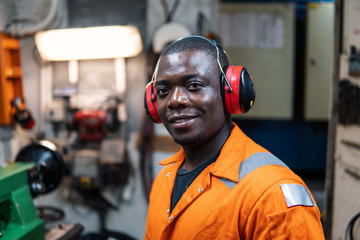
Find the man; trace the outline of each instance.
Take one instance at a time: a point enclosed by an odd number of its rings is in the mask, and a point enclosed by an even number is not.
[[[224,75],[227,63],[227,56],[220,46],[200,36],[191,36],[176,41],[167,47],[160,56],[152,82],[147,88],[145,99],[145,107],[151,118],[158,122],[162,122],[175,141],[182,146],[181,150],[171,157],[160,162],[164,167],[155,180],[151,191],[145,239],[271,239],[324,239],[319,211],[310,192],[302,180],[277,158],[247,137],[231,119],[224,97],[230,86]],[[149,110],[151,104],[155,105]],[[151,91],[151,101],[149,95]]]

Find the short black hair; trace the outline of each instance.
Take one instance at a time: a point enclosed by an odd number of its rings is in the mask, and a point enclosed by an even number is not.
[[[217,47],[219,50],[219,59],[220,63],[223,68],[229,65],[228,58],[228,57],[223,48],[219,43],[213,40],[211,40],[201,36],[193,35],[194,36],[185,37],[180,39],[173,42],[165,48],[161,54],[161,56],[171,55],[170,54],[183,52],[190,51],[203,51],[210,55],[210,56],[214,58],[215,62],[217,59]]]

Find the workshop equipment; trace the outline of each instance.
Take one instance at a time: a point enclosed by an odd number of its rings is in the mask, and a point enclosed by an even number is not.
[[[17,123],[24,129],[31,129],[34,127],[35,123],[35,122],[29,110],[26,109],[25,106],[23,99],[19,98],[21,97],[16,97],[11,101],[11,105],[14,109],[13,114],[13,120]]]
[[[349,75],[355,77],[360,77],[360,50],[359,52],[355,45],[351,45],[350,48],[349,65]]]
[[[15,162],[30,162],[35,163],[35,169],[29,171],[29,180],[30,190],[33,197],[35,197],[38,195],[48,193],[54,190],[59,186],[62,181],[65,169],[65,165],[63,161],[62,157],[56,150],[56,146],[52,143],[48,141],[43,140],[36,142],[32,143],[26,146],[20,150],[16,157]]]
[[[104,137],[105,129],[105,125],[107,118],[107,112],[103,110],[80,110],[75,112],[75,114],[74,118],[75,122],[79,128],[79,131],[80,139],[84,141],[88,141],[92,140],[99,141]]]
[[[118,209],[117,204],[110,201],[107,197],[103,195],[106,188],[121,188],[128,182],[130,173],[130,166],[126,149],[126,139],[121,135],[122,127],[120,120],[120,111],[118,111],[119,105],[122,101],[118,96],[109,96],[102,101],[100,106],[96,107],[80,109],[82,108],[72,106],[73,111],[73,122],[68,126],[72,126],[69,130],[76,132],[77,137],[71,150],[72,152],[70,160],[71,188],[81,199],[82,203],[88,206],[98,214],[99,226],[99,231],[88,233],[80,238],[84,240],[103,239],[119,239],[134,240],[133,238],[123,233],[106,229],[106,218],[109,211]]]
[[[348,79],[343,79],[339,81],[338,92],[338,107],[337,105],[338,113],[338,119],[340,124],[349,125],[360,125],[360,87]]]
[[[11,101],[16,98],[24,99],[23,93],[22,80],[22,71],[20,57],[20,48],[19,39],[10,37],[4,34],[0,33],[0,125],[10,125],[13,121],[13,106],[11,105]],[[20,109],[26,109],[23,105]]]
[[[38,217],[29,186],[28,177],[28,171],[35,168],[35,163],[23,162],[19,162],[0,169],[0,232],[1,240],[24,240],[33,239],[40,240],[44,239],[44,222]]]
[[[63,178],[65,167],[62,157],[56,150],[56,146],[48,141],[38,141],[30,144],[21,149],[16,157],[15,161],[4,168],[0,168],[0,240],[55,240],[44,236],[45,232],[44,213],[39,214],[50,208],[42,207],[40,213],[33,203],[33,198],[39,195],[51,192],[59,186]],[[67,236],[60,239],[78,239],[83,228],[77,223],[66,227],[51,229],[51,236],[58,235]]]

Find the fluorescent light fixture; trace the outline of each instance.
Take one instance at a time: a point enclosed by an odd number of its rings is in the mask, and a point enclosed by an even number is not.
[[[60,61],[86,59],[122,58],[137,56],[142,50],[142,42],[140,34],[137,28],[133,26],[105,26],[103,27],[97,27],[75,28],[50,30],[38,32],[35,36],[35,41],[40,54],[41,58],[47,61]]]
[[[79,78],[79,72],[78,68],[79,68],[77,60],[72,60],[68,61],[68,67],[69,83],[72,84],[76,84],[78,82]]]
[[[124,93],[126,89],[126,75],[125,62],[124,58],[116,58],[114,62],[115,68],[115,75],[116,91],[119,93]]]

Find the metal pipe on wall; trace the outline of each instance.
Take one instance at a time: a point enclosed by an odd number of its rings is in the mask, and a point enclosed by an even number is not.
[[[22,21],[15,21],[15,19],[12,19],[10,23],[7,23],[7,25],[5,29],[5,32],[12,36],[21,37],[32,35],[39,31],[44,30],[50,27],[51,25],[55,20],[58,15],[59,7],[59,1],[61,0],[52,0],[50,8],[48,13],[44,20],[39,23],[32,25],[27,25]]]

